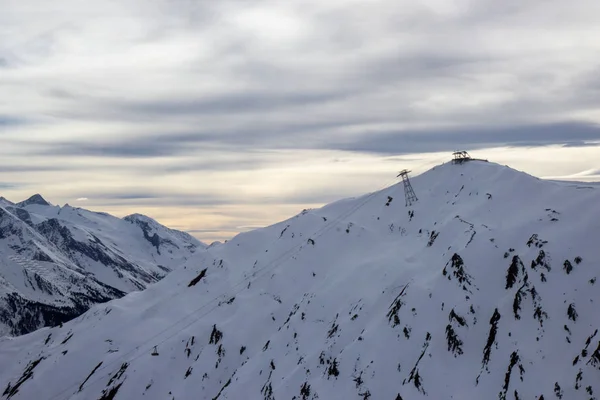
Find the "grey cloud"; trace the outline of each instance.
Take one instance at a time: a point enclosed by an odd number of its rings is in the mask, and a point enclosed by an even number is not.
[[[275,79],[271,86],[259,91],[231,91],[227,93],[207,94],[194,97],[172,95],[157,99],[123,99],[115,97],[98,97],[91,94],[82,94],[62,88],[52,88],[44,93],[54,99],[71,101],[73,107],[53,111],[53,115],[60,118],[88,121],[100,121],[108,119],[124,122],[140,122],[155,121],[159,127],[170,121],[176,121],[185,118],[196,130],[219,133],[231,125],[245,126],[245,129],[259,132],[265,129],[272,131],[277,129],[279,125],[311,125],[310,118],[299,118],[305,110],[315,107],[322,107],[332,103],[340,103],[358,95],[362,89],[354,87],[320,88],[291,90],[285,88],[283,80],[293,78],[288,74],[282,78],[281,84]],[[343,121],[330,121],[330,116],[322,124],[338,124]],[[279,120],[277,124],[268,124],[271,119]],[[369,117],[361,116],[362,121]],[[224,135],[225,140],[230,136]],[[351,118],[357,120],[358,116]]]
[[[574,141],[572,142],[566,143],[562,146],[566,148],[575,147],[598,147],[600,146],[600,142],[594,142],[578,141]]]
[[[24,124],[28,122],[25,118],[13,116],[4,115],[0,114],[0,130],[4,127],[9,127]]]
[[[472,55],[455,53],[446,54],[445,50],[437,49],[433,51],[424,51],[404,53],[399,50],[371,59],[367,59],[357,71],[356,76],[365,82],[367,87],[374,84],[384,85],[392,83],[399,84],[409,84],[413,86],[420,83],[430,83],[450,78],[457,80],[464,80],[469,79],[468,74],[464,74],[465,69],[472,70],[477,64],[481,65],[493,61],[491,55]]]
[[[319,124],[327,126],[346,124],[353,120],[364,122],[376,119],[368,112],[372,107],[361,109],[362,103],[368,94],[376,95],[378,91],[390,89],[390,85],[405,85],[405,89],[396,91],[394,95],[404,118],[416,112],[408,109],[404,102],[417,95],[414,88],[417,84],[429,84],[451,77],[457,81],[468,79],[468,75],[460,76],[465,66],[486,62],[490,57],[453,54],[438,54],[431,52],[416,52],[409,54],[393,52],[387,54],[358,61],[343,67],[342,71],[337,71],[336,82],[328,82],[322,77],[315,78],[314,74],[270,66],[261,62],[250,60],[243,64],[244,70],[232,69],[240,76],[249,75],[247,79],[265,83],[260,90],[236,89],[234,81],[230,91],[193,97],[172,95],[157,99],[124,99],[117,97],[98,97],[88,93],[79,93],[56,87],[45,92],[48,96],[63,100],[71,100],[76,103],[77,107],[63,109],[55,113],[58,117],[97,120],[108,118],[126,121],[138,121],[172,119],[190,116],[201,126],[203,117],[217,118],[221,117],[231,121],[244,121],[243,117],[252,116],[246,129],[277,131],[278,127],[265,124],[265,114],[285,116],[285,123],[279,120],[279,124],[310,127],[309,119],[315,117],[308,112],[336,104],[341,111],[345,110],[343,121],[337,116],[329,116]]]
[[[197,171],[229,171],[252,170],[257,170],[274,162],[271,161],[256,159],[247,159],[239,153],[235,159],[209,160],[204,161],[202,160],[190,162],[184,162],[174,165],[160,166],[155,169],[168,173],[175,173]]]
[[[112,157],[158,157],[192,153],[199,146],[228,149],[244,146],[248,148],[321,148],[360,149],[352,143],[332,145],[331,132],[341,132],[350,128],[356,135],[349,141],[368,142],[375,136],[379,142],[387,133],[372,130],[368,125],[378,123],[417,123],[425,118],[439,126],[463,125],[464,129],[440,128],[435,133],[425,128],[417,130],[408,128],[388,133],[401,135],[406,138],[403,153],[414,151],[429,151],[439,146],[434,143],[423,144],[432,140],[441,140],[442,149],[447,149],[448,135],[466,135],[460,131],[467,130],[468,143],[478,144],[495,143],[523,145],[530,136],[532,143],[541,138],[541,143],[565,143],[569,139],[564,131],[558,139],[555,132],[540,133],[541,129],[553,129],[561,124],[535,123],[536,118],[546,113],[600,107],[600,97],[594,88],[595,74],[581,75],[568,92],[558,93],[550,100],[527,96],[516,97],[497,105],[466,107],[444,116],[428,115],[426,111],[414,109],[410,100],[420,95],[411,92],[418,81],[435,81],[447,77],[455,80],[468,79],[468,74],[461,76],[461,67],[486,61],[475,58],[456,56],[445,57],[425,54],[421,57],[392,56],[376,61],[355,73],[366,79],[368,88],[341,87],[336,90],[307,90],[298,93],[270,92],[232,93],[188,99],[175,97],[161,100],[99,100],[91,96],[83,97],[83,108],[63,111],[63,117],[76,117],[77,113],[87,113],[96,120],[113,115],[131,121],[157,121],[154,131],[124,135],[123,139],[109,143],[69,142],[50,144],[42,153],[67,155],[76,154]],[[361,108],[361,91],[365,95],[392,82],[398,83],[406,80],[413,88],[409,94],[395,93],[397,105],[384,104],[379,112],[377,104]],[[164,119],[176,119],[182,117],[190,118],[189,127],[160,133]],[[489,128],[483,124],[502,125],[509,114],[515,127]],[[75,94],[55,89],[55,96],[79,98]],[[336,111],[317,116],[317,112],[333,105]],[[397,63],[405,63],[408,68],[398,68]],[[510,133],[516,129],[520,138]],[[583,127],[585,123],[570,122]],[[465,137],[456,137],[464,142]]]
[[[326,190],[322,190],[312,193],[302,193],[278,196],[268,196],[248,198],[243,191],[232,187],[226,195],[218,195],[211,193],[194,193],[169,191],[168,193],[158,190],[153,192],[140,190],[118,191],[110,190],[102,191],[101,187],[97,192],[75,192],[69,197],[76,198],[84,197],[90,199],[85,203],[90,205],[101,204],[107,206],[116,206],[130,204],[149,206],[208,207],[239,205],[244,205],[311,204],[324,204],[355,194],[350,189],[342,190],[333,187],[330,192]],[[215,215],[226,215],[215,212]]]
[[[472,149],[497,146],[529,146],[572,143],[574,141],[588,141],[600,139],[600,126],[594,124],[574,123],[563,123],[490,127],[485,126],[447,129],[443,130],[399,131],[380,133],[374,133],[353,143],[347,144],[330,143],[329,148],[385,154],[403,154],[448,151],[467,148]]]
[[[69,99],[79,101],[83,99],[83,96],[77,94],[73,92],[63,88],[53,87],[42,92],[51,98],[62,99]],[[85,98],[89,98],[87,95]]]
[[[76,156],[81,155],[107,157],[158,157],[193,153],[200,148],[219,150],[240,150],[240,146],[244,146],[244,151],[251,151],[255,149],[261,149],[304,148],[307,141],[320,142],[319,137],[324,130],[333,129],[342,129],[350,126],[354,123],[373,122],[368,118],[363,120],[350,117],[346,120],[337,119],[330,121],[317,122],[307,121],[288,121],[270,124],[262,122],[230,128],[224,127],[213,129],[202,126],[191,128],[187,131],[177,132],[148,132],[135,135],[126,135],[121,139],[104,142],[98,139],[94,142],[88,140],[50,143],[43,148],[37,150],[38,155],[57,155]]]
[[[141,192],[137,193],[130,193],[124,192],[126,193],[116,193],[112,195],[107,195],[109,196],[103,195],[102,197],[110,199],[125,200],[132,200],[151,199],[155,199],[160,198],[164,196],[156,193],[145,193]],[[96,198],[99,196],[95,196]]]
[[[115,191],[108,190],[91,193],[77,193],[72,195],[73,198],[85,197],[89,199],[87,205],[101,204],[105,206],[117,206],[134,204],[140,206],[156,206],[201,207],[225,205],[237,204],[234,200],[210,194],[198,195],[186,193],[175,193],[171,192],[167,193],[159,191],[154,192],[132,191],[115,192]]]
[[[271,130],[267,129],[256,131],[252,128],[238,130],[226,133],[222,132],[215,134],[201,133],[168,134],[128,139],[109,144],[75,143],[55,144],[42,152],[46,154],[81,155],[115,157],[156,157],[198,153],[201,158],[202,151],[237,150],[238,157],[233,159],[201,160],[192,162],[156,167],[168,172],[207,170],[258,169],[264,163],[260,160],[244,157],[243,153],[250,154],[254,150],[266,148],[279,149],[319,149],[377,153],[388,155],[397,154],[423,153],[454,150],[458,148],[478,148],[498,146],[528,146],[558,144],[575,146],[577,142],[600,140],[600,126],[588,123],[562,122],[563,123],[495,126],[467,126],[463,128],[452,127],[435,129],[379,131],[365,128],[363,133],[352,138],[342,137],[343,140],[327,136],[316,138],[311,129],[321,132],[333,128],[343,128],[334,124],[298,124]],[[286,134],[294,134],[293,139],[287,140]],[[238,146],[244,146],[243,151]]]
[[[0,189],[14,189],[22,186],[21,184],[15,183],[0,182]]]
[[[140,112],[144,114],[157,115],[166,114],[170,115],[187,114],[197,115],[202,114],[230,114],[254,112],[275,111],[281,108],[301,106],[311,103],[321,103],[338,99],[344,95],[340,93],[281,93],[256,92],[252,93],[245,92],[241,93],[234,93],[189,100],[177,100],[145,101],[129,104],[115,105],[120,109],[124,109],[134,113]]]
[[[53,143],[49,144],[46,148],[38,150],[38,155],[84,156],[105,157],[116,157],[135,158],[158,157],[173,155],[186,151],[185,144],[175,141],[170,142],[165,140],[158,142],[142,138],[134,138],[110,143],[74,142]]]
[[[0,165],[0,173],[15,173],[36,172],[59,171],[67,171],[71,169],[65,165],[28,165],[18,164],[16,165]]]

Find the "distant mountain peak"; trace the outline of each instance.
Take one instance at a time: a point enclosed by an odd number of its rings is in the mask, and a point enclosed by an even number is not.
[[[123,220],[130,222],[133,222],[137,220],[146,222],[150,222],[157,223],[154,219],[145,215],[137,213],[134,213],[123,217]]]
[[[38,205],[49,206],[50,204],[39,194],[35,194],[29,198],[28,199],[23,201],[16,204],[18,207],[22,207],[30,205]]]
[[[158,236],[157,232],[162,231],[165,227],[151,217],[137,213],[129,215],[122,218],[123,220],[140,227],[144,233],[145,238],[153,244],[158,249],[161,241],[165,239]],[[174,229],[166,228],[170,235],[175,235],[186,241],[190,241],[202,247],[206,247],[206,245],[186,232]]]
[[[2,196],[0,196],[0,204],[3,203],[9,205],[14,205],[14,203]]]

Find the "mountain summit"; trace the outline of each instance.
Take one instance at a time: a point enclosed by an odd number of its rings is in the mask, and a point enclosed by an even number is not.
[[[16,204],[17,207],[25,207],[31,205],[36,205],[49,206],[50,204],[39,194],[35,194],[29,198],[28,199],[23,201]]]
[[[85,314],[61,327],[43,329],[25,336],[0,341],[0,386],[4,388],[4,399],[281,399],[462,399],[591,399],[600,392],[600,315],[596,312],[600,224],[600,190],[594,186],[544,181],[497,164],[472,161],[458,165],[445,163],[411,180],[419,201],[406,208],[402,183],[361,197],[343,200],[315,210],[307,210],[284,222],[235,236],[230,242],[197,252],[186,264],[146,290],[93,308]]]

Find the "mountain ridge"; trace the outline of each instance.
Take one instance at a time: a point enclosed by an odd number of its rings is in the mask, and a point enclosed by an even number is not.
[[[128,292],[143,289],[162,278],[197,250],[206,246],[188,234],[168,229],[154,221],[153,226],[145,230],[123,219],[66,205],[62,207],[52,205],[37,194],[24,201],[16,204],[6,201],[0,204],[0,303],[0,335],[8,333],[15,335],[26,333],[45,325],[56,325],[79,315],[93,304],[121,297]]]
[[[19,338],[0,340],[0,387],[6,385],[5,398],[33,398],[47,392],[54,398],[169,399],[198,398],[305,399],[328,398],[393,399],[589,399],[600,389],[600,338],[597,332],[600,318],[595,311],[598,251],[595,239],[600,231],[600,192],[542,180],[492,163],[471,162],[460,165],[442,164],[411,180],[419,201],[405,208],[402,184],[302,213],[282,222],[238,235],[228,242],[199,253],[160,282],[146,290],[100,305],[61,328],[44,329]]]

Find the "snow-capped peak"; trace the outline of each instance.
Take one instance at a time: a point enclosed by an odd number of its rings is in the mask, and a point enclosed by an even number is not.
[[[36,205],[49,206],[50,204],[39,194],[34,194],[34,195],[27,199],[16,204],[16,206],[21,207],[25,207],[31,205]]]
[[[156,220],[152,218],[142,214],[138,213],[134,213],[123,217],[124,220],[132,222],[138,220],[154,224],[157,224]]]
[[[142,214],[136,213],[123,217],[123,220],[140,227],[144,233],[145,238],[149,241],[160,251],[160,245],[161,241],[169,241],[169,237],[175,236],[174,237],[188,241],[195,244],[200,247],[206,247],[206,245],[186,232],[166,228],[158,222],[152,218]]]
[[[10,206],[15,204],[4,197],[0,196],[0,206]]]

